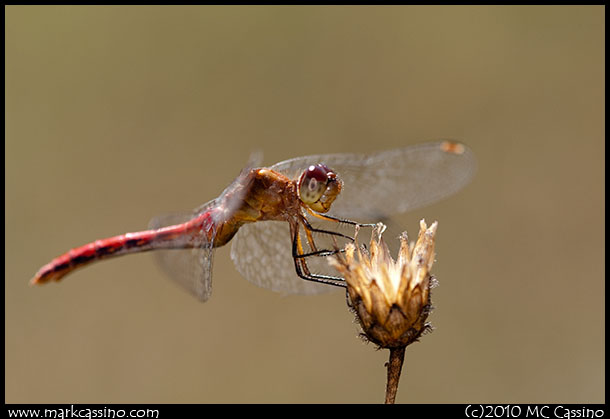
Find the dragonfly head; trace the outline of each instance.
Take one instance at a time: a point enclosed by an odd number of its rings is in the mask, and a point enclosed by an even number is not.
[[[315,211],[323,213],[327,212],[341,190],[342,183],[335,173],[324,164],[310,165],[302,174],[299,179],[297,185],[298,196],[302,203]]]

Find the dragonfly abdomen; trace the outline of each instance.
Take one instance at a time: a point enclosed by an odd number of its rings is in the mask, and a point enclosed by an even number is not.
[[[210,213],[205,213],[185,223],[156,229],[124,234],[95,241],[73,249],[54,259],[39,270],[31,281],[32,284],[41,284],[53,280],[58,281],[66,275],[78,268],[96,261],[127,254],[136,253],[157,249],[187,248],[201,245],[200,241],[204,238],[210,241],[214,230],[210,228],[212,224],[212,218]]]

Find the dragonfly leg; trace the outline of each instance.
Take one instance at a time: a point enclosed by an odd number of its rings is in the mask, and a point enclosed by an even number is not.
[[[337,218],[327,215],[320,214],[315,212],[308,208],[306,208],[309,213],[313,216],[320,219],[351,225],[355,226],[356,228],[365,227],[374,227],[378,225],[375,223],[361,223],[350,220]],[[303,224],[304,224],[309,238],[310,232],[315,232],[322,233],[334,236],[342,237],[351,241],[352,243],[355,242],[355,238],[336,232],[327,230],[319,229],[314,228],[305,217],[302,217]],[[335,251],[329,254],[322,254],[325,256],[334,254],[338,253]],[[315,251],[310,254],[307,254],[312,256],[317,255]],[[343,252],[343,249],[338,252]],[[362,245],[366,248],[366,245]]]
[[[315,256],[321,257],[332,256],[338,253],[342,253],[346,251],[343,249],[331,250],[325,249],[321,249],[323,250],[317,250],[312,252],[293,255],[293,257],[299,259],[303,259]]]
[[[304,225],[307,234],[309,239],[311,232],[321,233],[344,238],[349,240],[354,243],[354,238],[350,236],[340,233],[333,231],[321,229],[314,228],[305,217],[302,217],[302,221]],[[315,248],[312,250],[316,250]],[[313,238],[310,239],[313,240]]]
[[[310,248],[313,252],[317,252],[317,247],[315,244],[313,237],[312,230],[311,231],[308,227],[307,229],[307,224],[305,224],[306,226],[304,230],[305,230],[307,241],[310,247]]]
[[[355,226],[356,228],[365,227],[373,227],[377,226],[377,223],[361,223],[346,219],[343,219],[331,216],[318,213],[307,207],[306,206],[306,210],[313,216],[317,218],[329,221],[334,221],[340,223],[351,225]],[[323,233],[331,235],[340,236],[348,239],[352,242],[355,242],[355,239],[349,236],[343,235],[343,234],[330,231],[317,229],[313,228],[309,222],[304,218],[304,223],[307,229],[310,229],[311,231]],[[367,248],[366,244],[361,244],[365,249]],[[342,249],[338,252],[344,252],[344,249]],[[338,253],[336,252],[330,254],[330,255]],[[316,255],[315,252],[310,255]]]
[[[296,272],[299,277],[306,280],[342,287],[347,287],[343,278],[317,274],[313,274],[309,271],[303,250],[297,226],[293,234],[293,242],[292,251]],[[327,251],[315,251],[317,257],[323,252],[329,252]]]
[[[301,251],[294,257],[303,259],[304,258],[315,256],[321,257],[326,256],[331,256],[346,251],[343,249],[332,249],[334,250],[326,249],[318,250],[315,244],[312,233],[313,232],[321,233],[344,238],[354,242],[354,238],[340,233],[328,230],[318,229],[313,227],[308,221],[304,216],[302,219],[308,242],[312,251],[308,253],[304,253],[301,246]]]
[[[304,208],[313,216],[317,218],[329,221],[333,221],[341,223],[346,224],[362,227],[373,227],[377,224],[373,223],[361,223],[346,219],[342,219],[340,218],[318,213],[314,211],[307,207]]]

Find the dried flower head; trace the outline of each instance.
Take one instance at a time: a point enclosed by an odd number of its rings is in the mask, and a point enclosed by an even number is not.
[[[429,272],[435,259],[434,244],[437,222],[428,227],[421,219],[418,238],[415,244],[409,244],[406,232],[401,235],[398,257],[395,261],[381,237],[385,227],[381,222],[374,227],[368,250],[356,243],[347,245],[344,252],[329,258],[329,263],[337,269],[346,280],[348,294],[361,326],[368,339],[383,348],[405,347],[414,341],[426,330],[430,328],[426,320],[430,311],[430,289],[433,279]]]

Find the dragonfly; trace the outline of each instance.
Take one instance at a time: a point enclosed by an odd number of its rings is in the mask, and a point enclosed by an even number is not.
[[[436,202],[455,193],[469,183],[477,169],[474,154],[464,143],[448,140],[440,140],[367,154],[346,153],[303,156],[283,161],[268,167],[246,167],[234,181],[216,198],[189,212],[170,214],[154,218],[149,225],[149,229],[98,240],[70,250],[42,267],[30,281],[35,285],[58,280],[77,269],[97,261],[124,255],[154,250],[162,267],[171,277],[202,301],[209,300],[212,288],[212,266],[214,249],[232,241],[230,256],[240,274],[256,285],[285,294],[318,294],[333,288],[327,285],[345,287],[345,280],[325,271],[325,258],[338,252],[337,240],[355,240],[337,226],[370,226],[382,219]],[[331,238],[334,245],[321,245],[321,237]],[[331,226],[323,229],[316,222]]]

